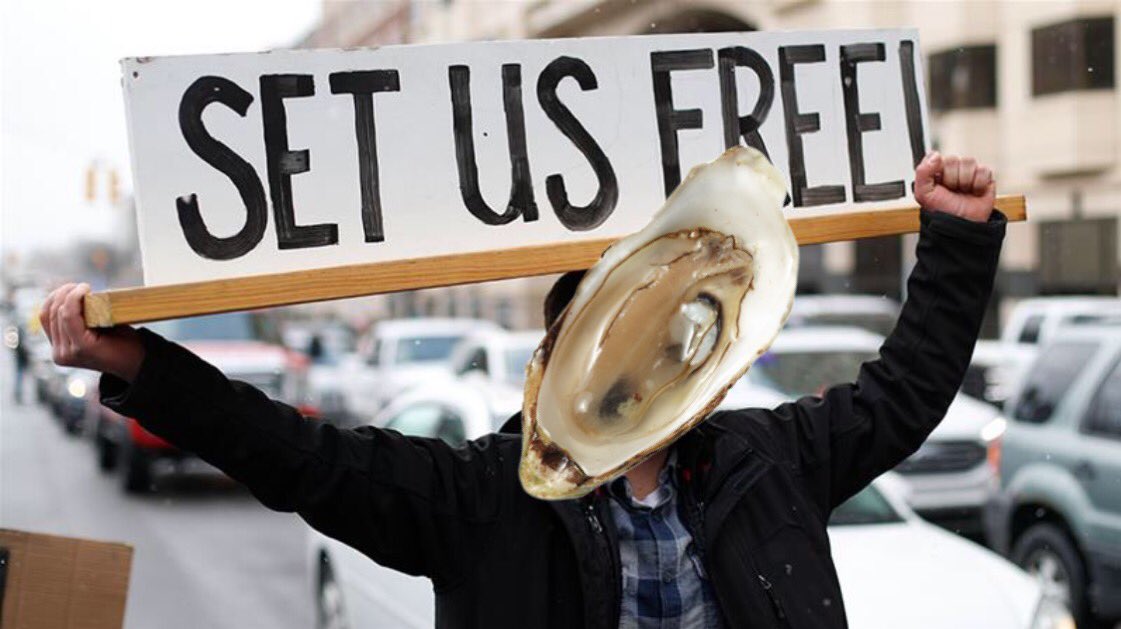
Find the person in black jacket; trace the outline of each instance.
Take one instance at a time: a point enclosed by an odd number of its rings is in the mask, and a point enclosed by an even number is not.
[[[83,284],[56,289],[41,314],[57,363],[100,370],[102,403],[139,421],[149,431],[203,458],[246,485],[266,507],[298,514],[316,529],[354,547],[382,565],[431,579],[436,595],[436,622],[439,627],[614,627],[618,626],[845,627],[846,617],[825,526],[833,509],[914,452],[941,420],[964,377],[991,289],[1005,228],[1005,218],[993,209],[995,186],[991,171],[973,161],[931,153],[916,169],[915,198],[923,207],[916,262],[897,326],[885,341],[878,358],[863,365],[856,380],[775,408],[720,411],[625,476],[578,500],[539,502],[522,491],[517,475],[521,438],[516,415],[504,430],[458,447],[371,427],[346,430],[306,418],[246,384],[233,381],[186,350],[144,329],[87,330],[82,319]],[[571,292],[572,277],[556,286],[546,305],[555,317]]]

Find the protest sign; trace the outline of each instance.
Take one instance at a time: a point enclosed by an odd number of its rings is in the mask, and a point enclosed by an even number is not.
[[[96,296],[87,310],[90,323],[107,324],[553,272],[590,265],[609,242],[640,229],[691,166],[712,159],[730,145],[746,144],[764,151],[787,178],[790,199],[786,211],[802,244],[912,231],[918,223],[910,193],[914,167],[929,145],[918,33],[904,30],[721,33],[401,46],[367,49],[127,59],[122,64],[146,289]]]

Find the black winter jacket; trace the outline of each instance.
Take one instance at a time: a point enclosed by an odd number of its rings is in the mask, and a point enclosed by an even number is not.
[[[438,627],[607,628],[617,626],[621,591],[618,552],[609,510],[600,497],[550,503],[528,497],[518,483],[520,434],[499,432],[455,449],[437,440],[405,437],[388,430],[366,427],[347,430],[309,419],[244,383],[234,382],[181,347],[145,331],[146,358],[132,386],[110,376],[102,378],[103,403],[140,421],[146,429],[205,459],[245,485],[270,509],[297,513],[313,527],[353,547],[385,566],[433,580]],[[1006,221],[998,212],[984,225],[941,214],[923,213],[915,266],[899,321],[875,360],[864,365],[855,381],[771,410],[753,409],[717,413],[678,442],[684,512],[705,559],[728,627],[845,627],[847,622],[825,527],[832,510],[916,450],[943,417],[963,378],[991,289]]]

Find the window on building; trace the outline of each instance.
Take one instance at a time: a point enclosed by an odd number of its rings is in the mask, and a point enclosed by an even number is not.
[[[513,315],[514,306],[510,298],[505,295],[496,299],[495,304],[495,320],[502,326],[508,328],[513,328]]]
[[[400,293],[401,301],[401,309],[403,317],[415,317],[420,314],[420,310],[418,306],[418,296],[416,291],[408,291]]]
[[[1081,18],[1037,28],[1032,30],[1032,93],[1036,96],[1078,90],[1109,89],[1114,87],[1114,18],[1110,16]]]
[[[1030,423],[1045,423],[1051,418],[1055,410],[1069,388],[1094,355],[1098,348],[1097,343],[1079,342],[1056,343],[1037,359],[1026,380],[1016,402],[1013,416],[1015,420]]]
[[[903,265],[903,248],[901,236],[885,236],[883,237],[860,239],[855,244],[855,262],[851,286],[852,292],[885,296],[897,300],[901,298]]]
[[[1087,431],[1094,433],[1116,438],[1121,438],[1121,362],[1113,367],[1112,371],[1102,383],[1095,395],[1084,424]]]
[[[1116,294],[1118,283],[1118,219],[1114,217],[1044,222],[1039,224],[1040,244],[1040,292],[1048,294]]]
[[[931,107],[934,112],[973,108],[991,108],[997,105],[996,44],[986,44],[960,47],[931,55],[929,61]]]
[[[799,263],[797,289],[799,294],[818,294],[824,292],[828,273],[825,264],[825,254],[824,245],[807,245],[799,248]]]

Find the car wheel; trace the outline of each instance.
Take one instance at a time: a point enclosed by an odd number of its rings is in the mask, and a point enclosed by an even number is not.
[[[317,629],[349,629],[349,622],[346,616],[341,589],[333,574],[333,570],[327,557],[322,555],[320,563],[317,598],[316,597]]]
[[[1070,537],[1058,526],[1048,523],[1038,523],[1031,526],[1016,540],[1011,555],[1012,560],[1038,581],[1045,595],[1051,596],[1065,604],[1073,613],[1079,627],[1095,627],[1090,611],[1087,596],[1088,581],[1084,564],[1078,551]]]
[[[133,446],[125,448],[123,464],[123,487],[126,492],[135,494],[146,493],[152,491],[152,463],[151,456],[141,449]]]

